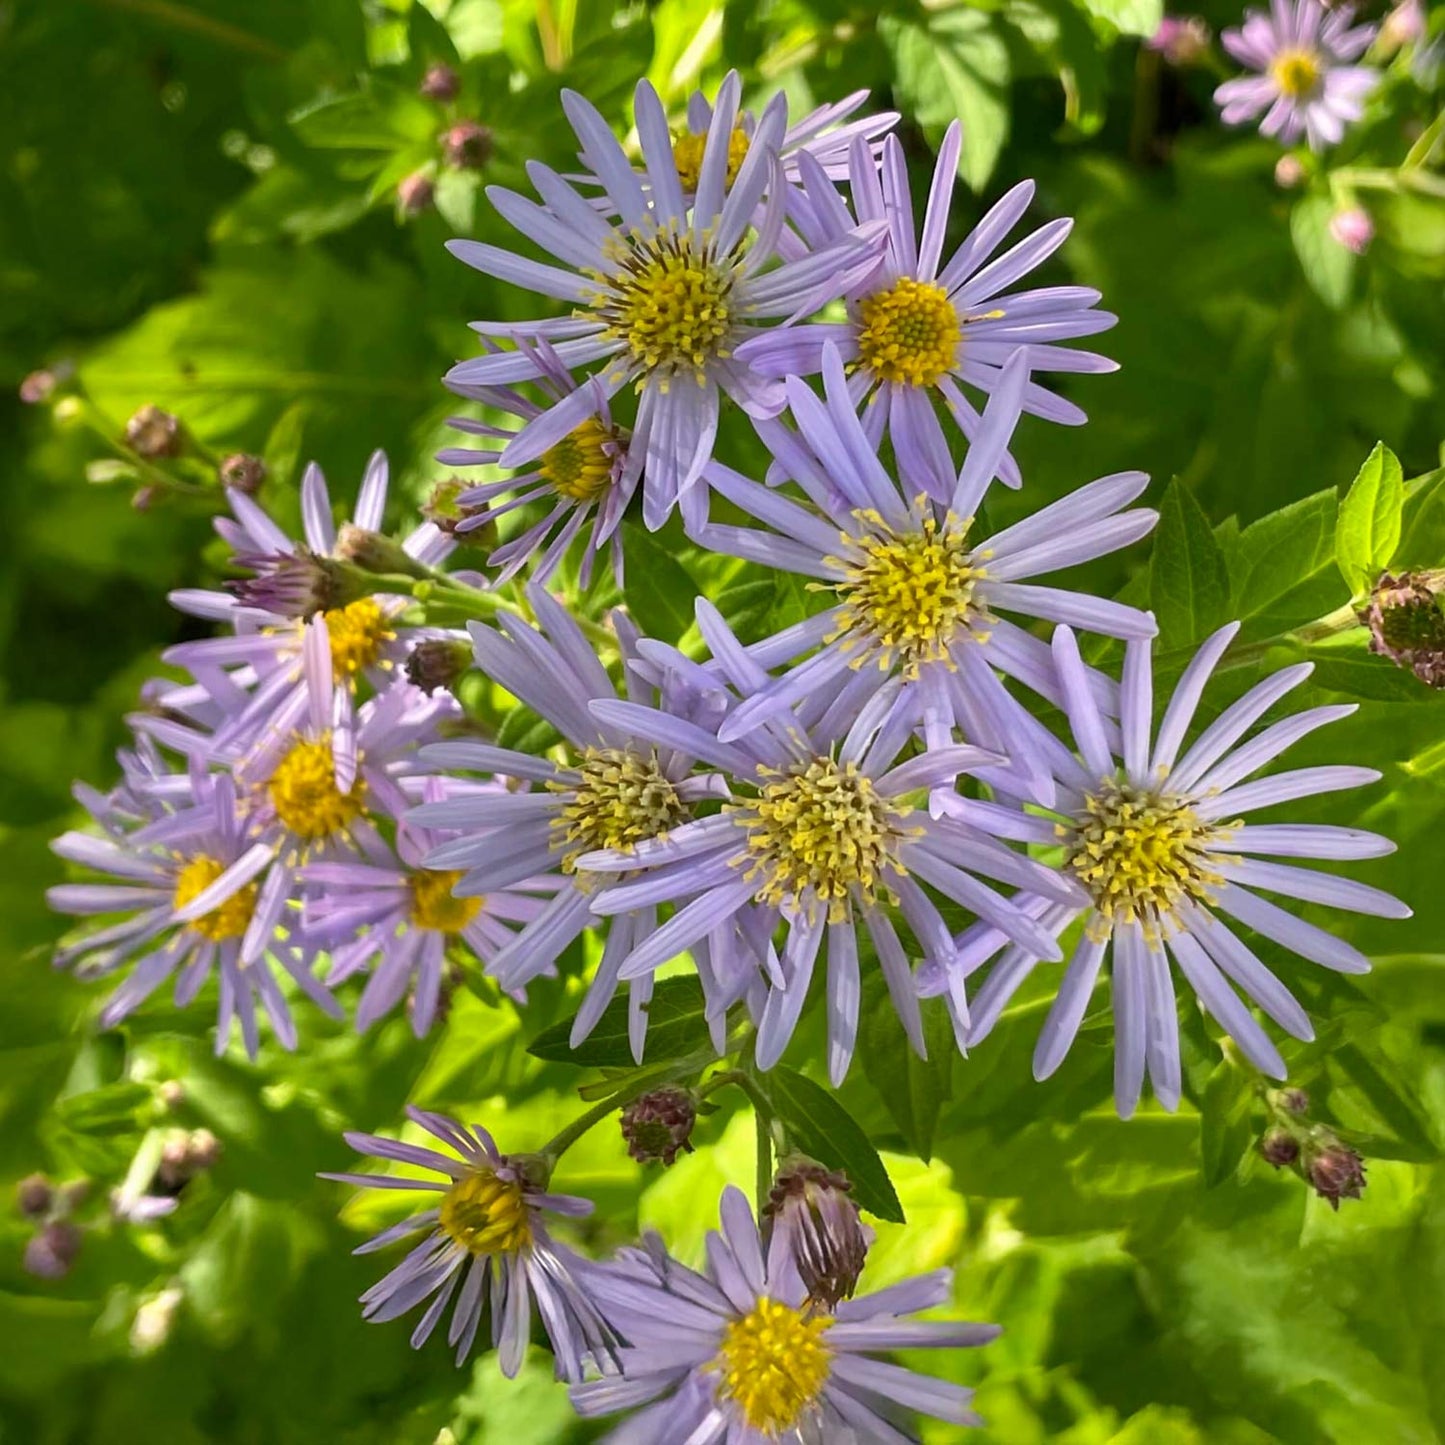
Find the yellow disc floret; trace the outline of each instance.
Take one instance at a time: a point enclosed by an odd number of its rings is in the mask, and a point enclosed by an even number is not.
[[[830,1315],[806,1313],[770,1298],[760,1298],[751,1312],[727,1325],[720,1351],[710,1367],[720,1376],[717,1389],[720,1399],[732,1402],[750,1429],[773,1439],[799,1426],[818,1402],[830,1374],[831,1353],[824,1339],[834,1321]]]
[[[549,482],[557,493],[578,503],[597,501],[612,484],[616,434],[597,418],[589,417],[543,454],[540,463],[541,476]]]
[[[689,819],[689,810],[660,766],[655,753],[637,753],[621,749],[591,748],[583,749],[574,769],[581,779],[550,784],[551,789],[572,794],[552,823],[552,847],[563,852],[562,868],[570,873],[582,852],[604,849],[630,852],[637,843],[660,836]]]
[[[449,1187],[441,1201],[439,1224],[443,1232],[473,1255],[489,1255],[521,1252],[531,1247],[532,1233],[527,1204],[521,1183],[501,1178],[489,1169],[478,1169],[464,1175]]]
[[[854,762],[842,764],[823,756],[785,772],[771,770],[756,799],[727,806],[747,835],[747,877],[760,879],[759,900],[766,903],[826,907],[832,922],[847,917],[849,892],[856,887],[869,897],[887,889],[887,875],[901,876],[906,872],[896,857],[899,844],[913,834],[906,824],[906,812],[882,797]]]
[[[296,837],[304,841],[314,841],[342,831],[361,813],[364,799],[362,786],[359,781],[344,795],[337,787],[331,735],[329,731],[318,739],[298,739],[277,765],[266,786],[271,803],[281,823]]]
[[[1200,820],[1188,801],[1109,778],[1085,798],[1084,811],[1070,824],[1059,827],[1065,850],[1065,867],[1091,892],[1096,910],[1105,922],[1140,922],[1153,937],[1169,922],[1177,904],[1189,898],[1208,899],[1211,889],[1223,881],[1210,865],[1207,846],[1225,835],[1226,830]]]
[[[904,276],[888,288],[866,297],[859,305],[859,362],[881,380],[919,387],[933,386],[953,368],[962,334],[959,314],[942,285]]]
[[[673,144],[673,156],[682,190],[689,194],[696,191],[700,176],[707,140],[707,132],[698,133],[687,132],[677,136]],[[729,138],[726,184],[730,186],[735,180],[749,149],[750,137],[741,127],[734,126]]]
[[[214,943],[244,935],[250,922],[258,892],[258,885],[250,883],[237,890],[215,908],[185,926]],[[177,873],[172,903],[176,910],[184,908],[219,878],[226,871],[226,864],[208,855],[198,854],[187,860]]]
[[[972,518],[960,520],[948,515],[942,522],[920,504],[917,528],[895,533],[875,511],[854,513],[860,525],[856,537],[845,537],[845,556],[836,559],[846,570],[845,579],[834,585],[843,603],[833,637],[851,637],[855,668],[871,658],[885,672],[898,665],[905,677],[914,677],[922,663],[947,661],[958,634],[990,619],[985,609],[975,601],[975,589],[986,573],[966,541]]]
[[[1313,93],[1321,80],[1323,72],[1319,56],[1312,51],[1299,48],[1292,48],[1279,51],[1268,69],[1284,95],[1296,99],[1303,98]]]
[[[377,602],[370,598],[364,598],[335,609],[328,609],[323,614],[328,634],[333,672],[339,681],[349,680],[376,662],[384,645],[396,637],[388,619]]]
[[[408,885],[411,896],[409,919],[416,927],[451,934],[459,933],[478,914],[483,902],[482,897],[455,897],[452,891],[464,875],[461,871],[446,870],[438,871],[419,870],[409,874]]]
[[[701,383],[710,364],[729,356],[734,321],[730,302],[733,274],[730,264],[720,264],[707,252],[706,243],[695,244],[691,232],[665,232],[627,247],[614,274],[596,277],[603,287],[594,300],[594,312],[610,334],[621,339],[632,362],[647,372],[662,372],[665,378],[686,374]]]

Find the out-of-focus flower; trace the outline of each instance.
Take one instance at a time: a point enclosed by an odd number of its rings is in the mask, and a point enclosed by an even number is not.
[[[1185,67],[1197,64],[1208,55],[1212,33],[1206,21],[1200,16],[1164,16],[1153,35],[1144,42],[1147,49],[1160,53],[1172,65]]]
[[[442,152],[446,164],[455,168],[476,170],[484,167],[493,153],[493,138],[491,130],[486,126],[474,121],[460,121],[448,128],[441,137]]]
[[[55,1197],[55,1191],[47,1176],[34,1172],[20,1181],[16,1188],[16,1205],[21,1214],[32,1219],[43,1218],[50,1213]]]
[[[1274,177],[1277,185],[1282,189],[1288,190],[1296,188],[1304,181],[1306,173],[1303,162],[1294,154],[1287,153],[1280,156],[1275,166]]]
[[[155,459],[177,456],[183,447],[184,435],[179,418],[152,404],[144,405],[127,421],[124,434],[126,445],[143,458]]]
[[[435,183],[425,171],[417,171],[406,176],[397,185],[397,199],[402,212],[407,215],[415,216],[431,208],[435,201]]]
[[[1375,233],[1374,224],[1368,212],[1356,205],[1336,211],[1330,219],[1329,230],[1331,237],[1338,243],[1357,255],[1363,255],[1368,249]]]
[[[428,67],[418,87],[419,93],[427,98],[442,102],[453,100],[459,92],[460,84],[459,78],[454,68],[444,63],[437,63]]]
[[[53,1220],[40,1228],[27,1242],[23,1253],[22,1264],[26,1272],[37,1278],[53,1280],[62,1278],[67,1275],[79,1254],[83,1243],[83,1233],[80,1227],[67,1220]]]
[[[141,1355],[149,1354],[161,1348],[170,1337],[181,1305],[184,1299],[184,1292],[177,1284],[166,1288],[142,1302],[135,1314],[129,1334],[129,1344],[135,1353]]]
[[[845,1175],[799,1155],[782,1161],[775,1176],[765,1211],[775,1238],[781,1234],[780,1245],[798,1273],[812,1305],[830,1312],[854,1294],[874,1234],[861,1223],[858,1208],[851,1198],[851,1182]]]
[[[1388,13],[1381,25],[1379,39],[1381,50],[1387,54],[1392,54],[1403,46],[1416,43],[1425,35],[1427,27],[1427,15],[1422,0],[1401,0]]]

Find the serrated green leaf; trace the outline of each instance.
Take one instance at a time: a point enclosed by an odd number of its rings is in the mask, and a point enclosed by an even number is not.
[[[658,981],[647,1009],[649,1019],[644,1056],[648,1064],[684,1057],[711,1046],[705,1018],[705,1001],[696,977],[680,977]],[[527,1051],[537,1058],[581,1066],[630,1068],[635,1065],[628,1037],[628,997],[620,992],[608,1005],[589,1037],[574,1049],[569,1041],[576,1014],[563,1019],[536,1036]]]
[[[1155,535],[1150,578],[1151,603],[1165,647],[1180,647],[1197,642],[1226,620],[1229,593],[1228,570],[1225,557],[1204,513],[1190,490],[1176,478],[1171,482],[1161,502],[1159,525]]]
[[[1367,590],[1389,563],[1400,541],[1405,490],[1402,470],[1396,455],[1379,441],[1360,469],[1339,507],[1335,536],[1335,558],[1344,579],[1357,595]]]
[[[757,1080],[796,1147],[826,1165],[844,1172],[853,1183],[853,1195],[859,1206],[884,1219],[904,1223],[903,1210],[883,1162],[861,1127],[828,1090],[785,1066],[777,1066]]]

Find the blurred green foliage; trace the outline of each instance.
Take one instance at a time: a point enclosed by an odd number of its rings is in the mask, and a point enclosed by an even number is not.
[[[429,488],[450,405],[436,378],[467,346],[467,319],[527,314],[531,301],[451,262],[441,243],[455,233],[508,242],[480,187],[523,184],[526,159],[570,166],[559,89],[575,86],[624,125],[632,83],[646,73],[672,106],[736,65],[752,99],[784,86],[799,110],[864,86],[905,113],[902,136],[921,175],[948,120],[965,123],[958,226],[1020,176],[1039,180],[1038,215],[1078,218],[1052,276],[1098,286],[1122,320],[1100,345],[1123,369],[1068,388],[1092,416],[1082,432],[1027,421],[1019,439],[1029,507],[1108,470],[1149,469],[1164,517],[1153,546],[1093,566],[1087,581],[1154,605],[1168,662],[1229,616],[1269,659],[1307,650],[1321,664],[1308,692],[1360,701],[1360,712],[1291,758],[1368,762],[1386,774],[1367,799],[1317,799],[1309,816],[1376,827],[1400,840],[1396,858],[1361,869],[1415,906],[1412,924],[1342,923],[1380,965],[1366,979],[1339,979],[1264,951],[1321,1022],[1317,1040],[1287,1047],[1293,1077],[1370,1161],[1366,1198],[1335,1213],[1257,1157],[1255,1084],[1185,1011],[1186,1106],[1121,1124],[1110,1112],[1108,1019],[1088,1021],[1070,1063],[1043,1086],[1028,1071],[1047,980],[1031,983],[975,1058],[956,1059],[931,1014],[932,1063],[911,1062],[890,1010],[869,1010],[860,1062],[839,1098],[860,1138],[806,1072],[821,1052],[806,1022],[772,1086],[775,1107],[856,1174],[879,1229],[865,1286],[947,1262],[960,1266],[960,1308],[1007,1327],[999,1344],[949,1368],[969,1373],[995,1445],[1422,1444],[1445,1437],[1445,1173],[1445,961],[1438,875],[1445,774],[1440,699],[1365,650],[1359,631],[1315,642],[1277,639],[1341,607],[1380,566],[1445,562],[1445,205],[1436,164],[1438,79],[1401,64],[1338,160],[1281,190],[1270,143],[1218,127],[1209,66],[1175,71],[1138,43],[1160,20],[1158,0],[983,0],[977,5],[436,0],[12,0],[0,5],[0,521],[7,561],[0,573],[0,1183],[32,1173],[95,1181],[78,1214],[90,1226],[71,1274],[45,1283],[20,1268],[30,1225],[0,1203],[0,1440],[23,1444],[534,1445],[584,1439],[542,1354],[510,1385],[487,1357],[458,1373],[442,1345],[411,1353],[402,1326],[364,1327],[354,1301],[375,1270],[347,1253],[390,1200],[353,1200],[314,1173],[346,1166],[343,1127],[394,1128],[407,1099],[482,1118],[501,1105],[515,1146],[544,1139],[577,1111],[575,1090],[613,1060],[527,1045],[576,1006],[573,983],[538,989],[525,1016],[460,994],[444,1029],[424,1044],[395,1021],[362,1042],[309,1013],[297,1056],[267,1047],[258,1066],[212,1056],[204,1015],[150,1008],[122,1033],[95,1034],[96,992],[50,972],[43,888],[60,877],[45,841],[71,821],[70,779],[108,786],[124,715],[164,646],[190,634],[165,591],[214,577],[211,488],[133,506],[137,470],[118,438],[144,402],[175,410],[206,455],[255,451],[268,463],[267,504],[293,516],[300,463],[315,456],[338,483],[385,447],[412,506]],[[660,1177],[630,1164],[609,1124],[567,1155],[561,1185],[597,1198],[599,1248],[655,1224],[682,1254],[698,1249],[721,1181],[751,1179],[751,1124],[732,1101],[701,1125],[711,1144]],[[746,631],[761,635],[803,605],[796,586],[630,527],[630,609],[655,636],[680,637],[704,590]],[[153,1228],[108,1223],[106,1196],[156,1129],[210,1128],[222,1160]],[[14,397],[28,372],[74,365],[86,406],[25,408]],[[1357,258],[1327,235],[1334,208],[1363,196],[1377,219],[1375,246]],[[480,171],[444,165],[441,134],[461,119],[487,125],[493,153]],[[649,1062],[696,1046],[696,1020],[679,994],[675,1020],[654,1032]],[[434,182],[434,207],[407,215],[397,186],[420,171]],[[455,66],[461,88],[445,103],[417,91],[433,64]],[[1337,498],[1381,437],[1402,464],[1377,454],[1343,510]],[[1234,5],[1210,0],[1211,25],[1238,23]],[[158,1086],[182,1079],[185,1097],[167,1107]]]

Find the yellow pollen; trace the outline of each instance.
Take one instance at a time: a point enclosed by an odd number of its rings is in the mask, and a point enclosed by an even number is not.
[[[767,771],[770,778],[753,801],[724,805],[747,834],[747,879],[760,878],[759,902],[826,907],[830,921],[841,921],[848,916],[850,890],[856,887],[869,897],[887,889],[886,875],[904,876],[905,870],[896,858],[897,846],[914,833],[905,823],[907,813],[879,795],[870,779],[852,761],[843,765],[826,756],[786,772]]]
[[[542,475],[560,495],[579,503],[595,502],[607,491],[613,480],[613,452],[607,448],[616,441],[616,433],[597,419],[589,417],[542,455],[540,466]]]
[[[258,891],[258,884],[252,883],[242,887],[215,908],[185,926],[215,943],[242,936],[250,923]],[[172,902],[177,911],[190,903],[225,872],[226,865],[211,856],[198,854],[188,860],[178,873]]]
[[[1284,95],[1294,98],[1302,98],[1313,93],[1322,77],[1322,68],[1317,54],[1308,50],[1296,48],[1281,50],[1270,64],[1270,72]]]
[[[1228,835],[1226,828],[1201,821],[1187,801],[1109,778],[1085,798],[1084,812],[1059,830],[1065,847],[1064,865],[1088,889],[1103,920],[1141,923],[1152,938],[1171,921],[1176,905],[1189,898],[1207,899],[1222,879],[1212,868],[1207,845]]]
[[[378,603],[370,598],[363,598],[336,609],[328,609],[323,614],[328,633],[333,671],[339,681],[348,681],[377,661],[383,646],[396,636]]]
[[[672,783],[663,772],[654,753],[642,754],[612,748],[585,748],[574,768],[581,776],[579,783],[557,782],[547,784],[551,790],[573,794],[552,823],[552,847],[562,852],[563,871],[572,872],[577,858],[586,851],[609,849],[630,852],[637,843],[663,835],[688,820],[691,814]]]
[[[407,883],[412,896],[409,919],[417,927],[452,934],[459,933],[478,913],[484,900],[480,897],[454,897],[452,891],[463,875],[462,871],[435,871],[419,870],[411,873]]]
[[[673,156],[682,190],[689,194],[696,191],[700,176],[707,140],[707,132],[696,134],[689,132],[674,137]],[[726,184],[730,186],[735,180],[749,149],[750,138],[742,128],[734,126],[729,139]]]
[[[451,1239],[475,1256],[522,1252],[530,1248],[532,1240],[531,1224],[522,1186],[516,1182],[502,1179],[490,1170],[478,1169],[463,1176],[447,1189],[440,1206],[440,1227]]]
[[[914,678],[924,662],[948,662],[956,635],[992,619],[975,597],[976,586],[987,574],[966,541],[972,518],[960,520],[949,514],[941,523],[920,497],[915,509],[918,526],[906,532],[894,532],[876,511],[856,511],[860,535],[844,538],[851,555],[836,559],[846,570],[845,578],[832,586],[843,601],[833,639],[853,634],[854,668],[873,658],[881,670],[889,671],[897,664],[906,678]]]
[[[859,362],[881,380],[918,387],[933,386],[953,368],[962,334],[958,313],[942,285],[903,276],[891,287],[868,296],[859,304]]]
[[[342,794],[336,786],[332,737],[329,732],[315,740],[299,739],[281,759],[266,785],[270,800],[280,821],[296,837],[305,841],[314,841],[342,831],[360,814],[363,804],[363,790],[359,779],[349,793]]]
[[[706,241],[697,246],[690,233],[664,232],[646,240],[635,241],[619,254],[618,270],[610,276],[596,275],[599,289],[593,300],[593,313],[605,326],[608,333],[624,342],[631,361],[647,373],[662,372],[665,381],[683,374],[702,384],[709,364],[728,357],[733,321],[730,299],[733,277],[731,263],[719,263],[709,255]]]
[[[718,1396],[734,1403],[749,1428],[773,1439],[797,1427],[816,1404],[831,1373],[831,1354],[824,1337],[835,1321],[827,1314],[808,1314],[764,1296],[749,1314],[729,1324],[711,1368],[719,1374]]]

